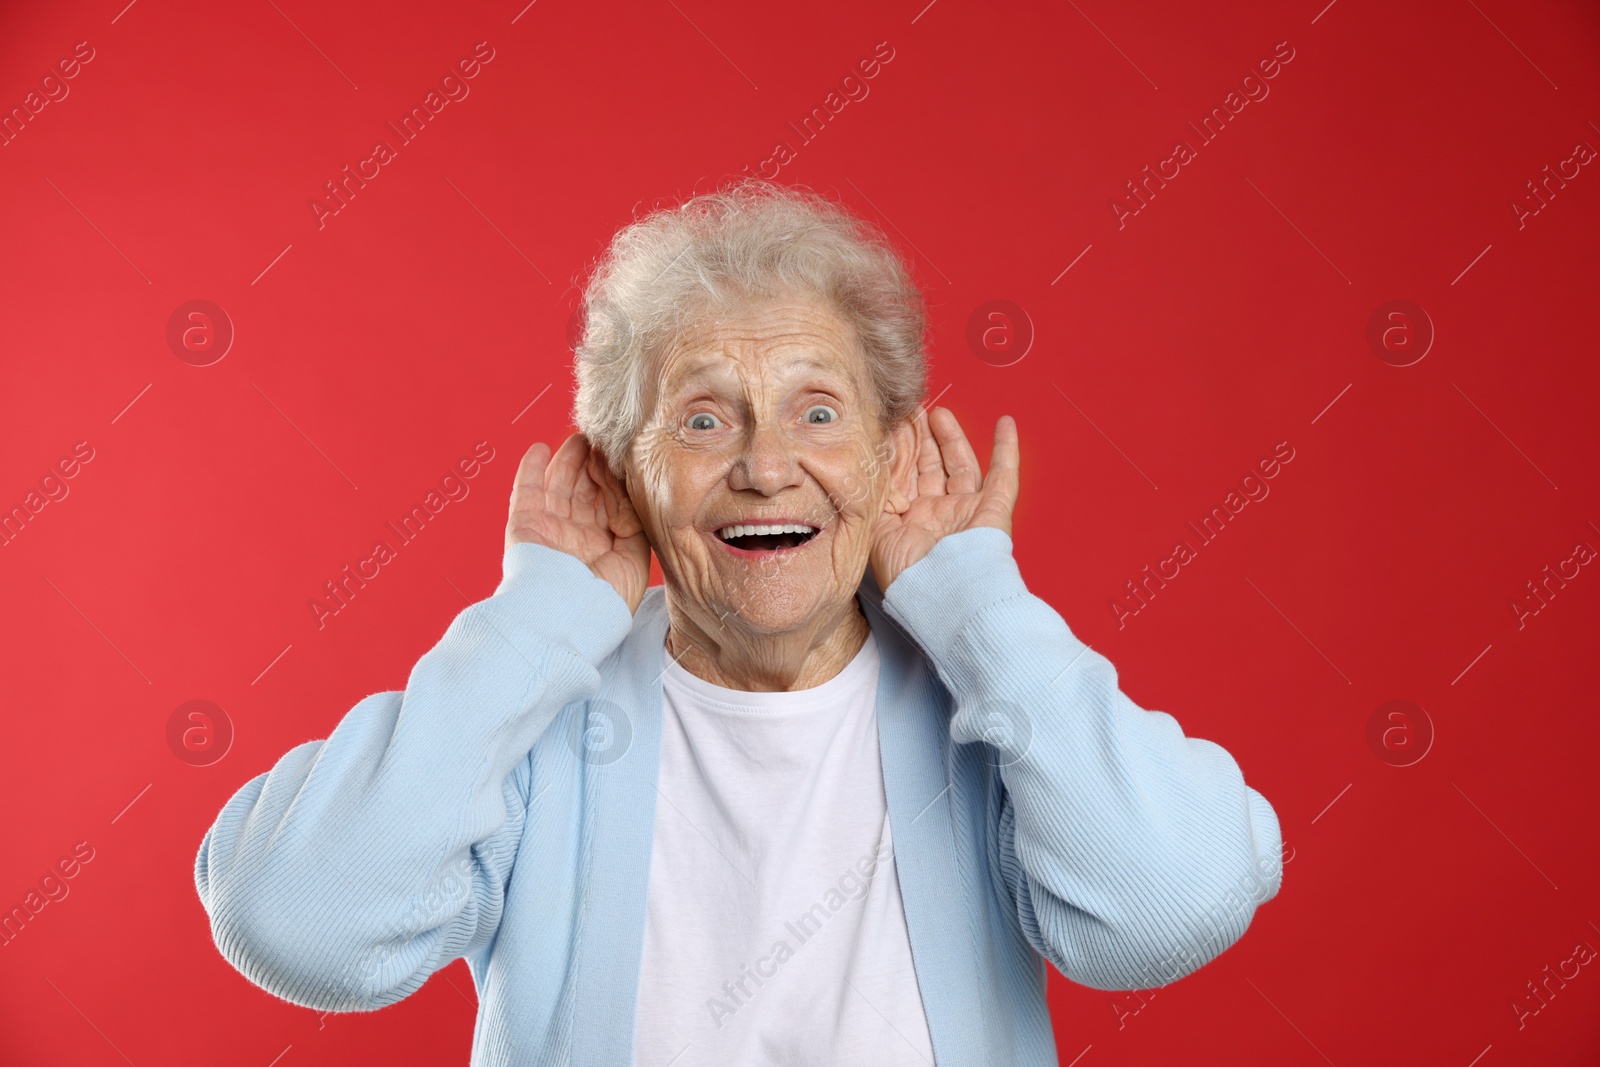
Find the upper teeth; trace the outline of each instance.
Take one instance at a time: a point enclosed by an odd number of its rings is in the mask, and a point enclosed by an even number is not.
[[[793,524],[783,524],[781,525],[736,525],[725,527],[718,531],[719,536],[726,540],[738,537],[756,535],[771,535],[788,533],[807,534],[816,533],[816,528],[807,525]]]

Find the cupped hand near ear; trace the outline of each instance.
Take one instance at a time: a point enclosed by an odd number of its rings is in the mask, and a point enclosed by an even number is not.
[[[610,583],[632,611],[637,611],[648,583],[651,550],[641,522],[619,480],[610,471],[600,450],[592,448],[582,433],[572,433],[553,454],[544,442],[534,443],[521,459],[511,497],[505,547],[518,543],[535,543],[570,554],[586,564],[594,574]]]
[[[923,558],[942,537],[976,527],[994,527],[1011,534],[1012,516],[1019,489],[1020,448],[1015,420],[1006,415],[997,420],[989,473],[982,477],[977,457],[954,414],[948,408],[938,407],[917,416],[915,423],[917,442],[916,466],[909,495],[895,497],[880,521],[869,559],[876,579],[885,592],[901,572]]]

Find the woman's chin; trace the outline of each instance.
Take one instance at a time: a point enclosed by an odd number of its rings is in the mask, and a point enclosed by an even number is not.
[[[792,588],[765,588],[757,594],[744,597],[724,606],[723,610],[728,612],[724,622],[755,634],[770,635],[791,632],[813,626],[819,618],[826,618],[831,614],[818,589]]]

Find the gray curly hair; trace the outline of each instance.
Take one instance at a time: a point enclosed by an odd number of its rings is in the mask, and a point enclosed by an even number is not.
[[[751,300],[799,296],[820,297],[855,330],[868,364],[883,426],[890,427],[915,414],[926,390],[925,304],[903,260],[881,231],[819,194],[750,178],[656,211],[619,230],[598,262],[584,290],[584,327],[575,354],[574,422],[619,476],[630,444],[648,417],[647,395],[655,360],[709,312],[732,311]]]

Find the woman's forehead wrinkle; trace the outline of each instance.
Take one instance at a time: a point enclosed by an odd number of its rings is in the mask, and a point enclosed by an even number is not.
[[[751,411],[768,407],[780,400],[785,390],[803,377],[816,376],[826,386],[864,396],[872,392],[872,382],[852,329],[829,309],[803,305],[763,308],[702,324],[670,346],[660,366],[657,417],[671,418],[670,406],[695,386],[708,388]]]
[[[654,392],[655,400],[653,418],[670,418],[670,406],[676,402],[681,394],[698,384],[714,387],[724,387],[728,378],[725,362],[712,353],[701,348],[679,345],[666,352],[659,365]]]

